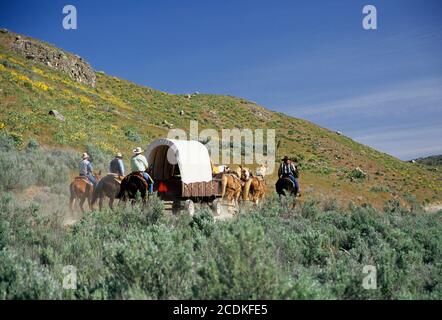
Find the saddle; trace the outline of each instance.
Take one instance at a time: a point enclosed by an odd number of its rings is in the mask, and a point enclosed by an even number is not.
[[[93,183],[85,176],[77,176],[73,179],[76,180],[82,180],[88,184],[89,185],[93,187]]]
[[[112,173],[107,174],[113,176],[114,180],[118,183],[121,184],[121,183],[124,178],[125,177],[118,175],[120,174]]]
[[[148,189],[149,191],[149,187],[147,182],[144,178],[141,172],[133,172],[129,174],[123,179],[126,179],[127,182],[132,176],[136,177],[141,180],[144,185],[147,191]]]
[[[285,180],[291,183],[294,189],[295,187],[296,189],[296,186],[294,182],[287,176],[283,176],[281,179]]]

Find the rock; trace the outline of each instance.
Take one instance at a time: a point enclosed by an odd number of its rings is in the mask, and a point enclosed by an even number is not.
[[[181,116],[185,114],[184,110],[180,110],[179,115],[181,115]]]
[[[0,33],[4,33],[5,34],[9,32],[6,28],[2,28],[1,30],[0,28]]]
[[[63,122],[65,121],[65,117],[60,113],[56,110],[51,110],[49,111],[49,115],[55,116],[54,117],[58,120]]]
[[[185,96],[187,99],[191,99],[191,94],[185,94]]]
[[[337,136],[338,135],[342,135],[342,132],[340,131],[336,131]]]
[[[27,58],[43,64],[67,74],[74,80],[80,83],[88,85],[92,87],[96,87],[96,74],[90,65],[80,57],[77,55],[68,54],[61,50],[35,40],[27,39],[23,39],[18,35],[12,45],[12,49]]]

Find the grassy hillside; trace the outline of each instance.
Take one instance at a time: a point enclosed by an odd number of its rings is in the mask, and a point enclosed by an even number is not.
[[[32,139],[49,148],[54,147],[82,152],[88,144],[105,152],[121,151],[127,155],[135,145],[146,146],[152,139],[166,136],[170,127],[188,129],[190,120],[198,120],[200,128],[249,128],[276,129],[277,147],[277,158],[287,154],[298,157],[302,165],[301,182],[305,197],[337,197],[341,202],[370,203],[380,209],[387,200],[396,199],[402,202],[415,198],[421,202],[433,202],[442,200],[442,173],[431,171],[397,159],[306,121],[268,110],[251,102],[235,97],[210,94],[182,95],[170,94],[97,72],[97,86],[93,88],[74,81],[70,77],[47,66],[32,62],[11,49],[11,44],[16,35],[10,32],[0,34],[0,130],[11,136],[23,147]],[[52,108],[57,110],[67,119],[62,122],[47,114]],[[354,170],[360,167],[367,175],[361,179]]]
[[[415,160],[417,163],[432,167],[442,167],[442,155],[433,155],[435,156],[430,156],[422,158],[419,158]]]

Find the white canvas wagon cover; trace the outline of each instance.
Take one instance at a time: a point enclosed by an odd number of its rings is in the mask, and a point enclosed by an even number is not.
[[[212,172],[210,158],[208,150],[203,144],[198,141],[190,140],[177,140],[164,138],[155,140],[149,145],[146,151],[146,155],[149,165],[154,164],[153,173],[153,179],[168,180],[172,175],[174,166],[178,165],[181,177],[181,181],[186,184],[198,182],[208,182],[212,180]]]

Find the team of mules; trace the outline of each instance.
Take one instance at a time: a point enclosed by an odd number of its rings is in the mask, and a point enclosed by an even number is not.
[[[222,199],[227,198],[227,202],[232,205],[236,205],[237,207],[242,194],[242,200],[247,201],[251,201],[257,205],[265,196],[267,191],[267,187],[264,178],[267,169],[266,166],[262,165],[256,170],[256,175],[252,174],[251,170],[240,165],[236,170],[228,170],[222,177]]]
[[[148,185],[140,173],[131,173],[124,177],[111,173],[101,178],[101,171],[95,177],[97,181],[95,188],[91,182],[85,177],[76,177],[70,185],[70,208],[73,212],[75,203],[78,200],[81,211],[84,212],[84,204],[87,200],[90,210],[94,210],[97,200],[101,211],[103,205],[104,198],[109,198],[109,206],[113,211],[115,198],[125,202],[128,200],[135,202],[138,193],[144,203],[148,195]],[[241,165],[234,170],[230,170],[228,166],[222,175],[222,200],[226,200],[229,205],[238,206],[240,200],[247,201],[257,204],[263,200],[267,192],[267,186],[264,178],[267,168],[263,165],[257,168],[256,174],[252,174],[251,170]],[[280,178],[276,184],[276,190],[279,196],[291,195],[296,196],[298,191],[293,184],[288,178]]]

